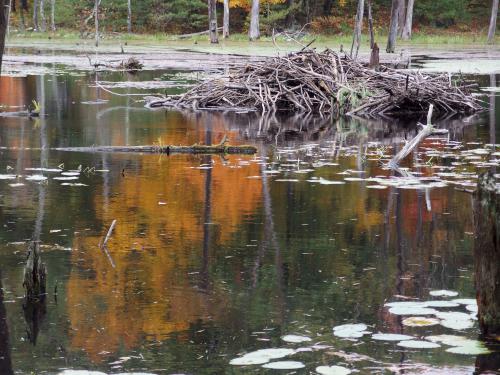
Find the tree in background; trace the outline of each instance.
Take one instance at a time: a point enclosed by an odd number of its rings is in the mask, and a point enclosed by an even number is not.
[[[356,59],[357,58],[360,46],[362,29],[364,10],[364,0],[358,0],[358,4],[355,23],[354,30],[353,40],[350,53],[350,56]]]
[[[38,13],[39,11],[39,0],[33,0],[33,27],[34,31],[39,31]]]
[[[498,10],[499,6],[499,0],[493,0],[492,4],[492,8],[490,22],[488,34],[488,43],[493,43],[496,30],[496,26]]]
[[[388,53],[394,53],[395,51],[396,40],[398,29],[398,25],[400,6],[401,0],[392,0],[391,15],[388,39],[386,51]]]
[[[51,31],[56,31],[55,16],[55,0],[51,0]]]
[[[130,34],[132,31],[132,13],[131,0],[127,0],[127,32]]]
[[[10,7],[9,2],[9,0],[0,0],[0,70],[1,72],[1,68],[4,51],[6,34],[8,25],[8,15]]]
[[[39,0],[40,19],[41,23],[40,24],[40,30],[41,32],[45,32],[46,30],[46,26],[45,7],[45,1],[43,0]]]
[[[229,36],[229,0],[223,0],[224,11],[223,14],[223,38],[228,38]]]
[[[250,14],[250,19],[249,38],[251,42],[260,38],[259,17],[259,0],[252,0],[252,4]]]
[[[412,30],[413,18],[414,0],[408,0],[408,4],[407,5],[405,22],[404,27],[402,34],[402,39],[407,40],[411,39]]]
[[[218,43],[217,17],[216,10],[216,0],[208,0],[208,8],[209,28],[210,42],[213,43]]]

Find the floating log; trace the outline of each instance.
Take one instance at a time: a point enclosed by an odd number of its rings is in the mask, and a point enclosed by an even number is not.
[[[248,145],[237,146],[221,145],[203,145],[181,146],[175,146],[171,145],[165,146],[158,146],[154,145],[152,146],[105,146],[83,147],[61,148],[56,148],[57,151],[80,152],[105,153],[157,153],[170,155],[171,154],[245,154],[252,155],[256,153],[258,149],[254,146]]]
[[[312,49],[306,49],[289,55],[269,58],[262,61],[251,62],[229,69],[227,73],[206,81],[202,82],[183,94],[158,97],[145,97],[146,107],[151,108],[165,107],[182,108],[195,110],[254,111],[267,112],[286,111],[308,113],[329,113],[335,116],[346,115],[355,115],[366,118],[382,116],[391,117],[416,116],[426,112],[431,103],[437,116],[458,113],[471,113],[481,110],[480,100],[473,95],[471,89],[476,87],[462,80],[452,80],[448,75],[424,74],[418,71],[402,71],[384,66],[380,66],[375,70],[329,49],[319,53]]]
[[[482,334],[487,337],[500,337],[500,213],[500,189],[496,184],[494,173],[488,172],[480,175],[474,199],[474,222],[476,234],[474,244],[475,283],[478,306],[478,319]]]

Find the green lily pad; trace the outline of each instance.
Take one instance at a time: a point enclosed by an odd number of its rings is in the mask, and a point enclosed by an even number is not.
[[[262,349],[252,352],[246,354],[240,357],[234,359],[230,361],[230,365],[242,365],[240,366],[249,365],[253,365],[264,364],[268,362],[273,359],[282,358],[295,353],[295,350],[286,348],[271,348],[269,349]]]
[[[367,327],[366,325],[362,323],[357,323],[359,324],[346,324],[334,327],[333,330],[333,334],[338,337],[347,338],[359,338],[368,332],[364,331],[368,328]]]
[[[294,343],[298,343],[311,341],[311,338],[307,337],[308,336],[292,335],[286,335],[280,338],[285,342]]]
[[[435,318],[419,317],[411,317],[404,319],[402,322],[403,325],[415,327],[420,327],[436,325],[440,323],[440,320]]]
[[[455,302],[460,304],[463,305],[473,305],[473,304],[477,305],[477,303],[476,299],[468,298],[458,298],[460,299],[455,299],[451,300],[451,302]]]
[[[320,366],[316,368],[316,372],[319,374],[324,375],[347,375],[353,372],[349,369],[345,367],[339,366]]]
[[[277,361],[279,362],[274,362],[268,363],[262,366],[262,367],[270,369],[283,370],[290,370],[304,368],[305,366],[302,362],[294,361]]]
[[[464,336],[450,335],[442,334],[444,335],[438,335],[428,336],[424,338],[427,340],[433,342],[441,343],[445,345],[452,346],[463,346],[472,342],[476,340],[471,340]]]
[[[459,305],[459,303],[451,301],[440,300],[437,300],[433,301],[426,301],[422,303],[426,306],[424,307],[436,307],[449,308],[458,307]]]
[[[429,294],[433,296],[446,297],[453,297],[458,295],[458,292],[454,291],[446,290],[434,290],[429,292]]]
[[[467,355],[477,355],[486,354],[490,353],[490,350],[484,346],[485,345],[481,342],[476,340],[469,340],[469,342],[464,345],[460,346],[456,346],[448,349],[446,351],[451,353]]]
[[[397,345],[405,348],[420,349],[430,349],[439,348],[441,345],[431,342],[423,340],[408,340],[406,341],[402,341],[397,344]]]
[[[372,339],[382,341],[402,341],[414,339],[414,337],[408,335],[398,334],[394,334],[378,333],[372,335]]]
[[[429,308],[423,307],[391,307],[389,310],[390,313],[396,315],[411,315],[413,316],[418,315],[433,315],[438,312],[437,311],[437,310]]]

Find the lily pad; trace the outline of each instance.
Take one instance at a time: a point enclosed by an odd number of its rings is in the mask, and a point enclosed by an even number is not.
[[[441,343],[445,345],[452,346],[465,346],[466,344],[470,344],[470,342],[474,342],[476,340],[471,340],[464,336],[450,335],[442,334],[444,335],[438,335],[428,336],[424,338],[427,340],[433,342]]]
[[[475,340],[469,340],[469,341],[466,345],[451,347],[453,348],[448,348],[446,351],[451,353],[467,355],[476,355],[487,354],[491,352],[484,345],[482,342]]]
[[[458,292],[449,290],[434,290],[429,292],[430,295],[440,297],[453,297],[458,295]]]
[[[268,362],[273,359],[282,358],[295,353],[295,350],[286,348],[272,348],[268,349],[262,349],[252,352],[247,353],[241,357],[235,358],[229,362],[232,365],[252,365],[263,364]]]
[[[31,175],[26,177],[26,180],[33,181],[43,181],[47,180],[47,177],[42,175]]]
[[[477,304],[473,304],[475,305],[466,305],[465,309],[471,312],[476,313],[478,312],[478,308]]]
[[[474,324],[473,320],[469,319],[470,320],[442,320],[440,324],[445,327],[448,328],[455,330],[463,330],[473,328]]]
[[[450,301],[458,303],[462,305],[471,305],[476,304],[477,306],[477,303],[476,299],[468,298],[462,298],[464,299],[458,298],[460,299],[454,299]]]
[[[424,303],[426,307],[438,307],[449,308],[458,307],[459,305],[459,303],[451,301],[440,300],[437,300],[433,301],[426,301],[422,303]]]
[[[398,334],[394,334],[378,333],[372,335],[372,339],[376,340],[385,341],[401,341],[410,340],[414,338],[414,337],[408,335]]]
[[[435,318],[419,317],[408,317],[402,321],[402,324],[408,326],[416,327],[420,327],[436,325],[440,323],[440,320]]]
[[[441,346],[440,345],[436,343],[423,340],[409,340],[405,341],[401,341],[396,345],[407,348],[418,349],[431,349],[438,348]]]
[[[320,366],[316,368],[316,372],[322,375],[347,375],[353,372],[349,369],[345,367],[339,366]]]
[[[311,341],[311,338],[307,337],[308,336],[292,335],[286,335],[281,338],[281,339],[286,342],[294,343],[298,343]]]
[[[268,363],[262,366],[262,367],[270,369],[283,370],[290,370],[304,368],[305,366],[302,362],[294,361],[277,361],[279,362],[274,362]]]
[[[420,301],[405,301],[401,302],[397,301],[399,302],[391,302],[384,304],[384,306],[391,307],[426,307],[425,303]]]
[[[346,324],[334,327],[333,330],[333,334],[338,337],[347,338],[359,338],[368,332],[366,332],[367,327],[364,323],[361,323],[357,324]]]
[[[433,315],[438,312],[437,311],[437,310],[429,308],[421,307],[391,307],[389,310],[390,313],[396,315],[413,315],[411,316],[420,315]]]

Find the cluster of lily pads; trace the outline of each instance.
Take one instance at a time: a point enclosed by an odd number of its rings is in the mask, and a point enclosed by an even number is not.
[[[404,317],[402,324],[409,327],[409,331],[424,327],[439,325],[458,332],[475,328],[475,323],[477,312],[477,304],[474,298],[452,298],[458,296],[458,292],[446,290],[432,290],[430,296],[445,298],[425,301],[402,301],[388,302],[384,306],[392,314]],[[333,335],[343,340],[356,340],[369,335],[373,341],[394,342],[397,347],[408,349],[436,349],[446,345],[446,352],[465,355],[477,355],[490,353],[481,341],[454,334],[427,335],[375,332],[371,332],[367,324],[361,323],[349,323],[333,327]],[[317,343],[312,345],[296,348],[289,348],[285,347],[261,349],[244,354],[230,361],[230,365],[239,366],[259,365],[264,368],[290,370],[304,368],[305,364],[299,361],[287,360],[282,359],[298,353],[308,352],[332,348],[332,346]],[[322,375],[329,375],[350,374],[353,370],[343,366],[323,366],[316,367],[315,372]],[[293,335],[286,335],[281,337],[284,342],[295,344],[309,343],[313,340],[309,336]]]
[[[0,174],[0,180],[8,180],[16,182],[9,183],[9,186],[15,188],[26,185],[23,181],[28,181],[42,183],[49,181],[47,180],[61,181],[61,186],[89,186],[79,182],[77,182],[84,171],[81,167],[75,170],[65,170],[61,168],[26,168],[25,170],[33,174],[22,175],[10,174]],[[93,170],[93,172],[109,172],[106,170]],[[55,174],[57,175],[49,178],[48,174]]]
[[[383,175],[365,177],[366,171],[349,169],[337,172],[339,179],[326,179],[322,177],[313,177],[301,178],[300,175],[307,174],[325,166],[339,166],[331,159],[339,156],[360,158],[364,161],[375,161],[385,165],[392,158],[393,146],[384,146],[376,142],[370,142],[362,149],[358,146],[345,146],[333,148],[328,144],[307,144],[296,147],[285,147],[277,149],[274,162],[266,164],[268,168],[263,172],[268,175],[276,176],[275,182],[306,182],[323,185],[341,185],[350,182],[367,182],[366,187],[370,189],[385,189],[389,187],[395,187],[399,189],[419,189],[440,188],[448,186],[456,186],[467,188],[477,186],[478,170],[489,167],[500,166],[500,145],[484,144],[473,142],[465,144],[443,138],[429,139],[431,143],[419,148],[418,156],[411,168],[400,168],[401,176]],[[500,173],[494,176],[500,180]],[[423,169],[427,170],[424,175]],[[498,187],[500,192],[500,181]]]

